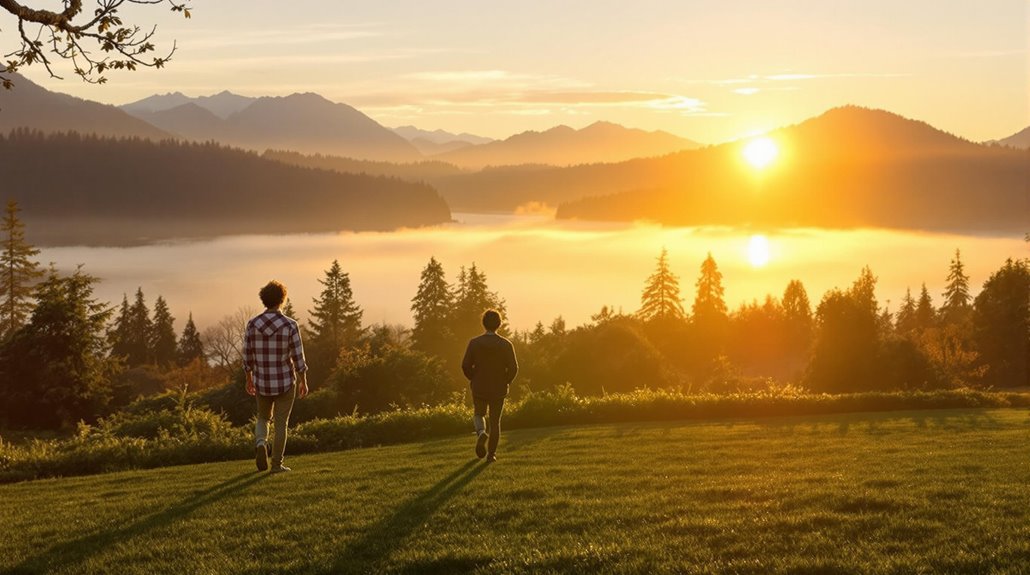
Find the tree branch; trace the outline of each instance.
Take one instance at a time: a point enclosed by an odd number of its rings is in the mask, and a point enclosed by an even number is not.
[[[145,32],[137,25],[124,24],[117,11],[126,3],[149,5],[167,4],[173,12],[182,12],[187,19],[191,15],[186,0],[97,0],[97,7],[90,19],[78,23],[74,20],[83,14],[82,0],[64,0],[65,10],[55,11],[30,8],[14,0],[0,0],[0,12],[4,11],[16,17],[21,44],[17,50],[4,55],[7,60],[0,68],[0,85],[9,89],[13,84],[9,76],[20,68],[36,64],[43,65],[51,77],[61,79],[54,70],[49,54],[70,62],[76,75],[90,83],[106,83],[105,71],[113,70],[135,70],[138,66],[160,68],[171,59],[177,48],[175,41],[164,57],[147,57],[157,48],[151,41],[156,32],[156,26]],[[83,42],[96,45],[104,55],[95,55],[87,49]],[[34,37],[25,29],[27,24],[40,26]]]

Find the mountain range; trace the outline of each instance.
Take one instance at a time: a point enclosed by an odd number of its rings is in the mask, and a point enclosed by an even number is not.
[[[454,211],[512,211],[527,203],[558,206],[558,217],[621,220],[645,219],[673,225],[738,225],[882,226],[931,229],[999,231],[1030,228],[1030,152],[1025,151],[1030,129],[989,145],[975,143],[886,111],[846,106],[768,134],[779,146],[780,158],[761,172],[742,163],[742,141],[700,148],[696,143],[662,132],[644,132],[601,121],[578,130],[563,125],[541,132],[530,131],[492,142],[472,135],[420,130],[409,125],[391,131],[355,109],[311,93],[277,97],[248,98],[227,92],[194,99],[178,93],[153,96],[119,108],[52,93],[17,75],[15,89],[0,92],[0,135],[19,127],[46,133],[75,131],[87,134],[155,141],[172,138],[218,143],[265,152],[264,162],[314,168],[319,172],[367,173],[432,185]],[[461,146],[426,158],[415,140],[438,146]],[[300,172],[276,172],[283,189],[293,189],[288,180],[305,181]],[[214,184],[231,185],[213,164],[206,175]],[[68,165],[70,174],[97,173]],[[134,186],[132,181],[116,178],[114,185]],[[103,174],[118,174],[121,169],[110,165]],[[218,197],[217,189],[191,182]]]
[[[607,122],[597,122],[579,130],[561,125],[542,132],[528,131],[514,135],[506,139],[473,146],[464,147],[437,155],[433,158],[467,169],[478,170],[488,166],[539,164],[563,166],[581,164],[618,162],[640,157],[658,156],[687,149],[699,148],[698,143],[661,131],[648,132],[643,130],[626,128],[620,125]]]
[[[411,143],[347,104],[334,103],[314,93],[294,94],[283,97],[245,98],[224,92],[207,98],[188,98],[178,93],[149,98],[123,106],[123,110],[183,139],[198,141],[214,140],[224,144],[260,151],[267,149],[283,149],[306,153],[319,153],[366,159],[394,161],[414,161],[423,156]]]
[[[767,135],[780,149],[779,157],[761,172],[744,162],[742,151],[748,142],[735,142],[646,162],[646,166],[626,164],[588,175],[601,191],[567,202],[558,208],[557,217],[599,220],[648,220],[670,225],[722,225],[852,227],[877,227],[993,233],[1023,232],[1030,227],[1030,151],[974,143],[887,111],[845,106]],[[606,182],[622,182],[623,190],[605,189]],[[541,188],[539,180],[525,185]],[[561,173],[548,176],[560,182]]]

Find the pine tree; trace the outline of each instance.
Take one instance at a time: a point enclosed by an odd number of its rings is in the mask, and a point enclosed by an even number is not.
[[[915,315],[915,324],[920,333],[924,332],[934,326],[936,322],[936,316],[935,309],[928,291],[924,282],[922,286],[920,297],[916,306]]]
[[[150,340],[150,346],[154,363],[160,367],[167,368],[176,363],[177,357],[177,342],[174,329],[174,318],[171,314],[167,304],[163,297],[158,296],[154,304],[153,321]]]
[[[719,324],[724,324],[727,320],[727,307],[724,300],[724,289],[722,285],[722,275],[710,253],[701,265],[701,273],[696,285],[697,292],[692,311],[695,323],[700,326],[715,326]]]
[[[314,307],[309,311],[308,336],[305,346],[310,365],[315,366],[315,370],[309,376],[309,384],[316,386],[325,380],[335,368],[341,351],[357,345],[363,333],[361,322],[363,312],[354,301],[348,273],[343,272],[337,260],[334,260],[330,268],[325,271],[325,278],[318,280],[324,287],[319,297],[313,299]]]
[[[459,275],[457,285],[454,292],[454,311],[450,319],[451,328],[458,338],[463,340],[474,335],[482,330],[481,320],[483,312],[489,309],[494,309],[501,313],[502,318],[506,316],[505,303],[496,292],[492,292],[488,289],[486,274],[478,270],[474,262],[467,270],[463,267]]]
[[[432,256],[430,261],[423,270],[417,292],[412,301],[411,309],[414,316],[414,327],[412,333],[412,348],[440,357],[449,351],[454,338],[448,322],[454,306],[454,296],[447,282],[443,266]]]
[[[940,311],[943,321],[950,323],[960,323],[967,318],[971,309],[972,296],[969,291],[969,279],[964,270],[964,266],[960,258],[960,251],[956,248],[955,257],[951,262],[946,289],[943,295],[944,301]]]
[[[334,356],[343,347],[356,344],[362,333],[361,322],[363,312],[354,301],[348,273],[343,272],[337,260],[333,260],[330,269],[325,271],[325,279],[318,280],[324,287],[319,297],[313,300],[314,306],[310,313],[309,325],[314,341],[331,349]]]
[[[902,335],[907,335],[913,333],[917,326],[916,311],[916,303],[911,293],[911,290],[907,288],[899,310],[896,315],[895,324],[895,328],[898,333]]]
[[[296,319],[296,313],[294,308],[293,308],[291,300],[288,297],[283,304],[280,309],[281,313],[287,317],[294,319]]]
[[[185,366],[198,359],[206,364],[203,346],[200,336],[192,317],[192,313],[190,313],[178,343],[177,350],[177,361],[180,366]]]
[[[110,354],[114,357],[126,358],[129,353],[130,346],[129,323],[129,312],[130,308],[127,295],[123,293],[123,300],[111,327],[108,333],[108,339],[110,347]]]
[[[38,263],[30,258],[39,254],[39,250],[27,243],[24,238],[24,225],[17,217],[18,208],[16,202],[12,200],[7,203],[6,215],[0,225],[0,231],[3,235],[3,249],[0,253],[0,307],[0,341],[8,341],[18,329],[24,325],[32,309],[32,295],[33,283],[43,275]]]
[[[126,322],[125,356],[127,366],[133,367],[145,364],[151,361],[153,355],[151,346],[153,326],[141,287],[137,289],[135,301],[129,306]]]
[[[641,296],[641,308],[637,314],[643,321],[654,321],[683,320],[685,315],[680,295],[679,278],[669,269],[667,249],[663,248],[658,260],[656,270],[647,280]]]
[[[35,295],[37,303],[27,324],[16,335],[7,348],[5,362],[9,367],[8,377],[19,383],[19,389],[3,398],[2,404],[13,422],[26,425],[53,427],[72,424],[83,419],[89,421],[105,414],[105,409],[112,396],[110,383],[116,374],[117,364],[108,358],[104,329],[111,312],[106,305],[93,298],[93,287],[97,279],[78,270],[70,277],[61,277],[52,268],[47,277],[38,285]]]

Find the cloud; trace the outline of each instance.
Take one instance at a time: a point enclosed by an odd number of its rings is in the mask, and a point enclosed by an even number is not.
[[[577,92],[539,92],[523,94],[519,98],[523,102],[572,104],[607,104],[630,103],[664,100],[674,97],[666,94],[647,92],[621,91],[579,91]]]
[[[741,95],[749,96],[760,92],[761,90],[759,88],[751,87],[744,88],[740,88],[732,90],[732,92]]]
[[[179,43],[183,47],[206,50],[277,46],[295,46],[347,41],[386,36],[380,26],[375,24],[357,24],[349,25],[327,24],[316,24],[273,30],[241,30],[228,33],[221,29],[189,28],[177,34]]]

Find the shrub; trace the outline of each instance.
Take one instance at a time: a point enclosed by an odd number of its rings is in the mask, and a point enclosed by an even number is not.
[[[592,397],[578,397],[569,384],[548,392],[530,392],[520,401],[512,401],[505,407],[505,428],[510,429],[572,424],[829,414],[852,412],[991,407],[1030,407],[1030,395],[961,389],[951,390],[896,392],[870,392],[838,395],[809,393],[797,387],[767,385],[761,389],[725,394],[691,394],[669,389],[644,389]],[[251,428],[231,426],[225,418],[203,407],[193,406],[183,394],[173,408],[150,413],[125,413],[102,420],[93,426],[80,425],[79,433],[67,440],[36,440],[21,446],[0,443],[0,483],[46,477],[90,474],[117,470],[238,459],[250,456]],[[463,394],[454,394],[446,404],[394,410],[370,415],[350,415],[316,419],[295,425],[290,437],[290,453],[323,452],[425,440],[471,432],[471,409]]]

